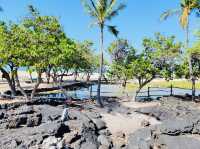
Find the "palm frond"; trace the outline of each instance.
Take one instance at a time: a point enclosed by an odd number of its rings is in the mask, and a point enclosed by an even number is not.
[[[107,25],[108,29],[108,31],[112,33],[115,37],[118,37],[119,32],[116,28],[116,26],[113,26]]]
[[[187,7],[186,6],[183,10],[183,11],[180,18],[180,24],[183,29],[185,29],[188,25],[188,18],[190,13],[190,9]]]
[[[98,15],[96,11],[96,7],[93,7],[93,4],[91,8],[91,5],[86,1],[88,0],[81,0],[82,3],[84,7],[88,14],[92,17],[98,17]]]
[[[110,14],[110,13],[113,9],[116,4],[116,0],[110,0],[110,2],[107,8],[106,13],[106,14]]]
[[[90,0],[91,4],[95,11],[96,12],[98,12],[98,10],[96,6],[94,1],[92,0]]]
[[[114,17],[118,15],[119,11],[123,10],[126,6],[125,4],[120,4],[117,8],[112,11],[108,12],[107,11],[107,15],[106,17],[109,21],[110,20]]]
[[[34,16],[38,16],[39,15],[39,11],[32,5],[28,5],[29,12]]]
[[[169,10],[168,10],[161,15],[160,18],[161,21],[168,19],[168,17],[175,15],[180,15],[181,11],[180,9],[171,9]]]
[[[93,27],[99,24],[98,23],[97,21],[96,21],[94,21],[89,24],[89,28]]]

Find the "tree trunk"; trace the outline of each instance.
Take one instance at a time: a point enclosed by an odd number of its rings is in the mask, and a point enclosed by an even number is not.
[[[15,75],[15,77],[17,88],[19,88],[20,91],[24,97],[28,100],[29,100],[28,94],[27,94],[21,86],[18,76],[18,73],[16,69],[14,73]]]
[[[31,82],[31,83],[35,82],[33,80],[32,73],[30,71],[29,74]]]
[[[52,67],[53,66],[49,65],[45,73],[46,75],[47,84],[51,83],[50,82],[51,73]]]
[[[138,90],[136,91],[135,100],[136,102],[136,99],[139,93],[143,87],[152,81],[155,77],[154,75],[153,77],[149,79],[144,81],[142,78],[138,78],[139,86]]]
[[[48,72],[46,72],[46,76],[47,84],[51,83],[50,82],[50,73]]]
[[[103,72],[103,46],[104,42],[103,38],[104,40],[104,35],[103,30],[104,32],[104,27],[102,24],[100,27],[100,48],[101,46],[100,53],[100,62],[99,75],[98,80],[97,95],[97,104],[101,107],[103,107],[103,104],[100,93],[101,89],[101,80]]]
[[[122,85],[123,89],[123,93],[125,93],[127,82],[127,78],[124,78],[123,81]]]
[[[77,70],[75,70],[74,75],[74,81],[77,81],[78,74]]]
[[[11,91],[11,95],[14,96],[16,95],[16,91],[15,82],[13,75],[11,75],[11,78],[8,72],[2,68],[0,68],[0,70],[2,74],[2,78],[5,78],[7,80],[9,87]]]
[[[192,57],[189,53],[188,57],[189,69],[190,77],[192,84],[192,100],[194,100],[195,96],[195,78],[193,74],[192,61]],[[186,51],[189,47],[189,20],[186,28]]]
[[[53,72],[52,78],[54,82],[57,82],[58,77],[57,76],[55,69]]]
[[[31,94],[30,100],[32,100],[34,98],[36,91],[38,88],[41,82],[42,78],[41,79],[42,73],[40,72],[38,72],[38,75],[36,84],[35,84]]]
[[[89,82],[90,81],[90,77],[91,77],[89,72],[88,74],[87,72],[86,81]]]

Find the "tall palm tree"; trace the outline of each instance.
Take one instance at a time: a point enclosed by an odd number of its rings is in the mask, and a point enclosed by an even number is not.
[[[109,31],[115,35],[116,36],[117,36],[119,32],[116,30],[116,26],[107,25],[106,22],[111,20],[114,17],[118,15],[119,11],[120,11],[125,8],[125,4],[121,3],[122,4],[117,5],[117,0],[82,0],[82,2],[86,10],[90,16],[93,20],[92,24],[98,26],[100,30],[100,61],[99,76],[98,80],[97,97],[97,104],[98,104],[102,107],[103,107],[103,103],[100,96],[101,80],[103,72],[103,62],[104,56],[103,58],[104,53],[103,48],[104,50],[104,31],[105,27],[108,27]]]
[[[188,49],[189,47],[189,30],[190,16],[192,12],[199,12],[200,8],[200,0],[180,0],[180,7],[177,9],[172,9],[168,10],[161,15],[161,20],[165,20],[169,17],[173,15],[178,15],[179,19],[180,26],[185,30],[186,34],[186,41],[185,48]],[[188,59],[189,67],[190,77],[192,81],[192,99],[194,99],[195,95],[195,79],[193,73],[192,63],[192,59],[191,55],[188,55]]]

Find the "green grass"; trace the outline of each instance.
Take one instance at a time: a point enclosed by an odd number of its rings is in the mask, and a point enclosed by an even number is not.
[[[158,81],[154,81],[146,85],[144,88],[151,87],[169,88],[171,85],[172,83],[173,87],[181,88],[190,89],[192,88],[192,86],[191,81],[187,80],[178,80],[170,81],[160,80]],[[128,83],[126,89],[127,91],[131,91],[132,90],[137,89],[138,85],[139,84],[133,83]],[[200,82],[196,82],[196,89],[200,89]]]

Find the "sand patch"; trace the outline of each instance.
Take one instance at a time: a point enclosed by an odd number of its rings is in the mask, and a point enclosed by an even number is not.
[[[8,104],[15,103],[24,102],[24,100],[16,99],[11,100],[7,99],[9,100],[5,99],[0,99],[0,105],[3,104]]]
[[[143,120],[145,120],[149,121],[151,125],[161,124],[160,123],[160,122],[155,119],[155,118],[144,115],[135,112],[129,115],[128,116],[123,114],[117,113],[113,115],[114,114],[102,114],[103,118],[103,119],[106,123],[108,128],[111,132],[113,134],[117,134],[115,133],[121,132],[125,133],[127,135],[134,132],[139,129],[142,128],[141,124]]]
[[[144,103],[140,102],[130,101],[128,102],[121,102],[122,105],[126,107],[133,108],[140,108],[151,107],[158,106],[161,104],[158,102],[148,102]]]

